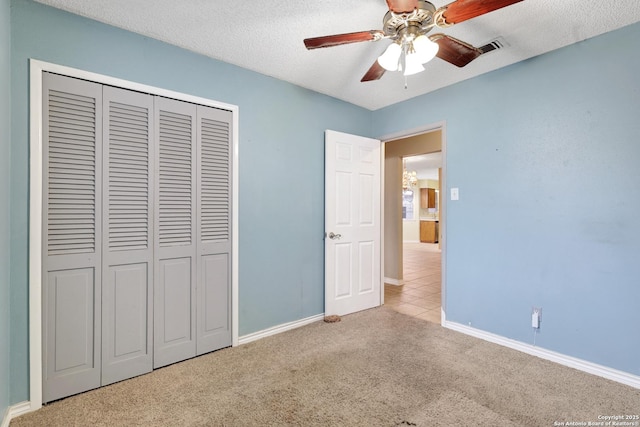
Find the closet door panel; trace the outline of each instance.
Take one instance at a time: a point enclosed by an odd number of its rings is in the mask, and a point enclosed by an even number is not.
[[[101,175],[102,137],[101,119],[102,113],[102,86],[93,83],[43,72],[43,255],[42,300],[43,362],[43,403],[100,386],[101,307],[100,303],[101,285],[101,188],[99,181]]]
[[[99,355],[99,349],[96,349],[94,323],[95,317],[95,270],[91,268],[75,268],[70,270],[52,271],[48,273],[46,293],[47,293],[46,322],[53,326],[47,335],[46,345],[47,349],[46,362],[48,376],[44,388],[47,401],[88,390],[99,386],[100,372],[95,365]]]
[[[229,254],[204,255],[199,258],[201,277],[198,289],[198,332],[197,351],[198,355],[220,349],[231,345],[230,302],[230,270],[231,264]]]
[[[157,278],[154,289],[154,368],[196,356],[196,285],[195,281],[196,245],[196,108],[194,104],[156,97],[155,107],[157,149],[156,154],[156,175],[155,262],[155,273]]]
[[[232,156],[231,112],[198,105],[198,242],[197,246],[198,258],[198,290],[197,355],[223,348],[231,345],[231,213],[232,200],[231,196]]]
[[[155,368],[190,358],[195,356],[195,342],[192,327],[192,257],[185,257],[160,260],[158,279],[155,287],[156,291],[156,300],[161,301],[163,305],[156,304],[156,341],[161,343],[160,350],[156,350],[155,363]]]
[[[102,386],[152,371],[152,348],[149,342],[151,327],[149,319],[149,263],[139,263],[137,264],[117,264],[104,268],[103,285],[103,369]]]
[[[153,231],[153,118],[153,96],[106,86],[103,93],[104,134],[103,171],[104,204],[102,301],[103,307],[102,350],[103,354],[102,383],[104,385],[152,371],[153,354],[152,335]]]

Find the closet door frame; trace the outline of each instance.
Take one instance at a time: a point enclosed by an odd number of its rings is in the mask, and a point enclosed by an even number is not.
[[[231,309],[232,346],[239,345],[238,330],[238,201],[238,180],[239,107],[234,105],[103,75],[34,59],[30,59],[30,120],[29,225],[29,357],[30,395],[28,412],[42,408],[42,374],[43,370],[42,337],[42,291],[43,207],[43,130],[42,101],[43,91],[42,78],[44,71],[86,80],[98,83],[193,103],[229,111],[232,112],[232,216]]]

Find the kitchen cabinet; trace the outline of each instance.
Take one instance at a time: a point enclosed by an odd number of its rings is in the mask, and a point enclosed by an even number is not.
[[[420,220],[420,241],[424,243],[437,243],[438,241],[439,229],[438,231],[439,225],[439,221],[426,221]]]
[[[420,207],[424,209],[431,208],[436,208],[436,193],[435,189],[431,188],[420,188]]]

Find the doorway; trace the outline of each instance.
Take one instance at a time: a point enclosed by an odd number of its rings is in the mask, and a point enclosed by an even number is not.
[[[403,137],[389,138],[385,141],[384,214],[385,243],[384,254],[384,303],[396,311],[435,323],[442,323],[445,319],[443,307],[445,290],[444,281],[444,204],[440,196],[444,187],[444,128],[440,127]],[[414,171],[417,178],[408,183],[407,177],[414,177]],[[428,193],[432,198],[427,205],[426,198]],[[410,204],[413,198],[413,210]],[[435,194],[437,202],[432,199]]]

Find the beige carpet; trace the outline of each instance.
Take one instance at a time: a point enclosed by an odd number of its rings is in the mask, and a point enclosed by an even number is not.
[[[245,345],[220,351],[157,370],[149,374],[52,403],[38,411],[13,419],[11,427],[38,426],[377,426],[553,426],[555,422],[596,422],[601,415],[640,414],[640,390],[625,386],[489,343],[383,308],[379,308],[345,316],[339,324],[320,322]]]

